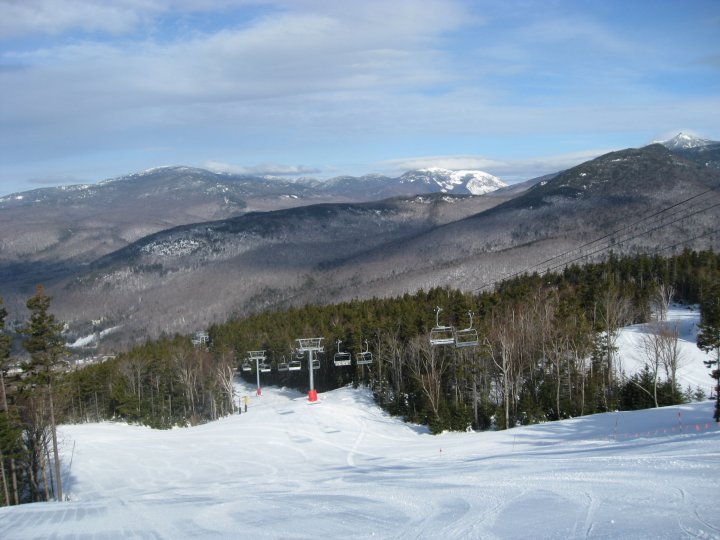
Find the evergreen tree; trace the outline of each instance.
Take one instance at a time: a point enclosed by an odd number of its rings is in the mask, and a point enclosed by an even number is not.
[[[27,301],[26,305],[30,313],[30,320],[19,332],[25,336],[24,347],[30,355],[30,362],[24,368],[32,374],[31,379],[44,388],[47,394],[49,409],[57,491],[56,497],[58,501],[62,501],[62,488],[53,395],[53,381],[55,368],[60,365],[66,352],[64,342],[61,336],[63,325],[55,319],[54,315],[49,312],[51,297],[47,296],[42,285],[37,285],[36,294]]]
[[[712,370],[710,375],[715,381],[715,386],[716,404],[714,417],[716,421],[720,421],[720,284],[716,283],[703,300],[701,304],[701,322],[697,339],[697,346],[702,350],[710,354],[714,354],[714,359],[705,361],[705,365]]]
[[[19,503],[18,498],[17,481],[14,458],[11,454],[9,458],[10,465],[9,480],[5,470],[5,458],[6,450],[12,449],[16,440],[15,431],[10,423],[5,381],[5,372],[8,367],[8,361],[10,357],[11,340],[9,335],[4,332],[5,328],[5,320],[7,313],[0,297],[0,405],[2,408],[2,416],[0,420],[0,468],[2,485],[4,500],[6,505],[10,505],[10,493],[9,482],[12,481],[15,505]]]

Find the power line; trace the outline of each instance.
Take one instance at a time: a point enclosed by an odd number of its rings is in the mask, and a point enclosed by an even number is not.
[[[687,218],[717,207],[720,206],[720,202],[704,209],[681,217],[677,219],[626,238],[624,238],[618,243],[626,242],[658,230],[683,220]],[[614,246],[611,244],[600,248],[590,253],[577,257],[567,263],[546,268],[546,271],[551,271],[576,261],[600,253]],[[683,242],[687,242],[687,239]]]
[[[582,254],[566,262],[552,266],[547,267],[545,271],[549,271],[563,266],[606,250],[618,243],[626,242],[693,216],[710,210],[720,205],[720,203],[714,204],[709,207],[694,211],[698,207],[694,205],[687,208],[682,208],[675,212],[668,215],[663,215],[668,212],[709,193],[717,190],[717,188],[711,188],[639,219],[593,240],[532,265],[520,271],[515,272],[493,281],[485,283],[480,287],[473,289],[473,292],[482,290],[501,281],[513,278],[544,266],[553,261],[569,256],[574,253],[580,252]],[[651,221],[659,217],[661,221],[668,218],[672,218],[683,212],[686,214],[679,218],[644,231],[629,237],[625,237],[618,241],[613,239],[617,234]],[[589,253],[583,254],[581,250],[608,239],[612,240],[601,247]],[[708,235],[703,234],[691,240]]]

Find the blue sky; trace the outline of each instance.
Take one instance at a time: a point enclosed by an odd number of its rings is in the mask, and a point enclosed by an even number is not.
[[[45,186],[96,181],[161,165],[190,165],[239,172],[325,177],[371,173],[399,174],[409,169],[428,166],[483,169],[511,182],[562,169],[611,150],[641,146],[683,131],[720,141],[720,1],[604,0],[509,1],[431,0],[173,0],[0,0],[0,195]]]

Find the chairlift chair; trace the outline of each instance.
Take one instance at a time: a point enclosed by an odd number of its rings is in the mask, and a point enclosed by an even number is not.
[[[282,359],[282,361],[277,362],[277,370],[280,372],[284,372],[289,371],[289,366],[288,362],[285,357],[284,355]]]
[[[242,364],[242,371],[243,371],[247,372],[252,371],[252,367],[249,361],[250,360],[244,360]]]
[[[476,346],[479,344],[479,340],[477,330],[473,328],[473,313],[469,310],[468,313],[470,320],[470,324],[467,328],[455,331],[455,346],[459,348]]]
[[[263,360],[258,363],[258,367],[260,371],[264,373],[272,371],[271,370],[271,364]]]
[[[297,360],[292,360],[288,362],[288,370],[291,371],[297,371],[301,370],[302,366],[302,365],[301,361]]]
[[[360,352],[356,354],[356,365],[367,365],[372,364],[373,360],[373,356],[369,349],[368,341],[365,339],[365,350]]]
[[[302,366],[302,362],[301,361],[303,357],[303,353],[297,350],[294,354],[291,350],[290,358],[291,358],[288,362],[288,371],[297,371],[301,370]]]
[[[436,326],[431,329],[429,341],[434,346],[442,346],[455,344],[455,334],[453,326],[442,326],[439,322],[439,313],[444,310],[438,306],[435,311],[436,313]]]
[[[347,366],[351,365],[352,358],[350,353],[342,351],[340,351],[340,344],[343,343],[339,340],[337,340],[337,346],[338,350],[334,356],[334,366]]]

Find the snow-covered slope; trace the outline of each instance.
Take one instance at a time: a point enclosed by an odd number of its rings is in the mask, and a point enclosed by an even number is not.
[[[713,401],[641,411],[602,414],[499,432],[429,434],[424,427],[406,424],[378,409],[367,389],[344,388],[319,395],[319,402],[309,405],[304,394],[268,386],[256,397],[252,386],[237,382],[236,400],[251,395],[248,412],[198,427],[165,431],[114,423],[61,426],[60,433],[66,502],[30,504],[0,509],[0,539],[61,538],[254,538],[258,539],[363,538],[720,538],[720,522],[716,497],[720,451],[720,425],[712,421]],[[694,342],[698,311],[676,305],[669,311],[668,322],[677,323],[685,362],[679,376],[685,385],[708,376]],[[627,374],[638,369],[643,360],[638,339],[646,329],[640,326],[624,329],[618,339],[619,355]]]
[[[674,137],[668,140],[660,141],[655,141],[672,151],[683,150],[708,146],[716,144],[716,141],[701,138],[688,134],[680,132]]]
[[[498,178],[486,172],[474,170],[451,170],[434,167],[432,168],[420,169],[407,172],[400,177],[401,183],[416,183],[430,185],[437,185],[441,192],[462,192],[463,188],[472,195],[481,195],[508,186]]]
[[[703,362],[712,359],[710,355],[699,349],[696,344],[700,314],[697,306],[690,306],[674,305],[669,310],[666,318],[666,322],[671,330],[676,330],[678,334],[679,367],[677,372],[678,382],[684,391],[688,386],[693,389],[700,388],[710,395],[713,380],[710,376],[710,371]],[[627,327],[620,331],[616,345],[619,351],[619,357],[624,372],[628,377],[641,371],[648,360],[644,339],[652,329],[646,323]],[[665,379],[665,373],[661,371],[661,377]]]
[[[282,538],[299,539],[326,538],[719,538],[720,518],[716,510],[720,430],[711,420],[712,402],[645,411],[604,414],[500,432],[429,434],[424,428],[405,424],[378,409],[367,390],[342,389],[320,395],[318,403],[308,404],[304,395],[278,388],[265,388],[261,397],[252,395],[248,412],[194,428],[165,431],[113,423],[62,426],[61,433],[66,502],[30,504],[0,509],[0,538],[7,539],[58,538]],[[237,383],[238,396],[250,393],[253,389]]]

